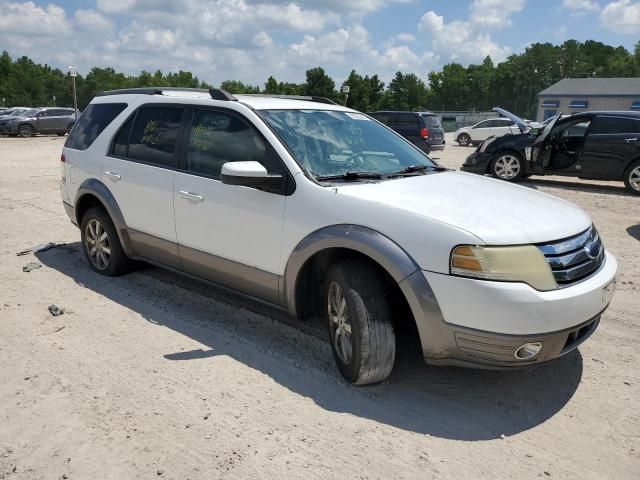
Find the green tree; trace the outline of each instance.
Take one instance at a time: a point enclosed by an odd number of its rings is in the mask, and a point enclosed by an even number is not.
[[[325,97],[330,99],[338,97],[335,91],[335,82],[325,73],[324,69],[320,67],[316,67],[306,71],[306,83],[304,84],[303,91],[304,95]]]

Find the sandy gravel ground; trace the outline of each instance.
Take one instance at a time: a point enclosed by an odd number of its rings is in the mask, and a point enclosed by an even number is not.
[[[414,354],[404,353],[390,379],[381,385],[359,389],[346,384],[336,372],[328,345],[318,336],[290,326],[240,300],[150,266],[120,278],[105,278],[91,272],[80,255],[79,232],[66,218],[58,192],[59,158],[63,138],[42,137],[31,139],[0,139],[0,440],[0,479],[119,479],[142,478],[199,479],[313,479],[432,479],[527,479],[531,478],[640,479],[640,198],[628,196],[619,183],[569,181],[556,178],[534,179],[524,185],[576,202],[593,217],[607,246],[621,262],[616,295],[596,334],[576,352],[550,364],[531,370],[504,373],[427,367]],[[445,166],[458,167],[470,149],[449,145],[439,159]],[[65,243],[58,249],[16,257],[18,251],[48,241]],[[54,318],[46,308],[53,303],[67,311]],[[35,261],[43,266],[26,274],[22,266]],[[526,210],[505,204],[516,215],[527,215]]]

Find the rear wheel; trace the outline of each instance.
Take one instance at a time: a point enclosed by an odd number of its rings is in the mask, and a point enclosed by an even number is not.
[[[640,161],[637,161],[630,166],[625,173],[624,180],[626,188],[631,192],[637,195],[640,195]]]
[[[490,166],[490,170],[492,175],[497,178],[508,181],[515,181],[524,176],[524,165],[521,156],[515,152],[508,151],[510,152],[502,152],[496,155]]]
[[[461,146],[467,146],[471,144],[471,139],[469,135],[465,133],[461,133],[458,137],[456,141]]]
[[[57,136],[61,137],[65,135],[67,133],[65,132],[59,132],[58,131]]]
[[[86,212],[82,219],[81,226],[81,233],[83,250],[91,268],[95,271],[102,274],[113,276],[124,274],[130,269],[131,261],[126,255],[122,247],[114,225],[106,211],[100,207],[93,207]]]
[[[392,323],[391,306],[385,294],[385,287],[379,272],[371,265],[361,260],[346,260],[332,266],[327,273],[325,294],[327,319],[332,350],[339,370],[346,379],[355,384],[368,384],[382,381],[388,377],[393,367],[395,359],[395,335]]]
[[[27,124],[24,124],[19,126],[18,131],[19,136],[24,137],[33,137],[35,133],[35,132],[32,126]]]

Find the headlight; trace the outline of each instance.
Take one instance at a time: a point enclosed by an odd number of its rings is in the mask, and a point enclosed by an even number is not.
[[[521,282],[526,283],[537,290],[544,291],[552,290],[558,287],[549,265],[541,251],[533,245],[517,246],[489,247],[462,245],[453,249],[451,256],[451,274],[467,277],[487,280]]]
[[[479,152],[484,152],[490,143],[491,144],[494,140],[495,142],[496,137],[490,137],[482,143],[479,149]]]

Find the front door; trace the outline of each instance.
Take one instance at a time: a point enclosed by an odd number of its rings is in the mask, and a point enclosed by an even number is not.
[[[267,142],[247,120],[235,112],[212,109],[197,109],[192,112],[192,119],[184,137],[185,155],[183,167],[186,171],[176,173],[174,189],[176,228],[180,257],[185,270],[195,275],[277,304],[283,218],[286,196],[270,193],[247,187],[223,184],[219,179],[222,166],[225,162],[246,161],[257,161],[264,165],[268,172],[286,175],[286,168]]]
[[[174,268],[180,268],[174,220],[173,189],[175,170],[177,166],[177,144],[184,108],[180,107],[147,105],[141,108],[125,123],[116,136],[111,152],[104,158],[102,166],[102,181],[113,194],[121,210],[129,232],[135,254]]]
[[[590,178],[619,180],[622,176],[626,167],[630,161],[640,156],[640,125],[635,119],[611,116],[599,116],[594,119],[593,126],[589,130],[584,146],[582,163],[584,176]]]

